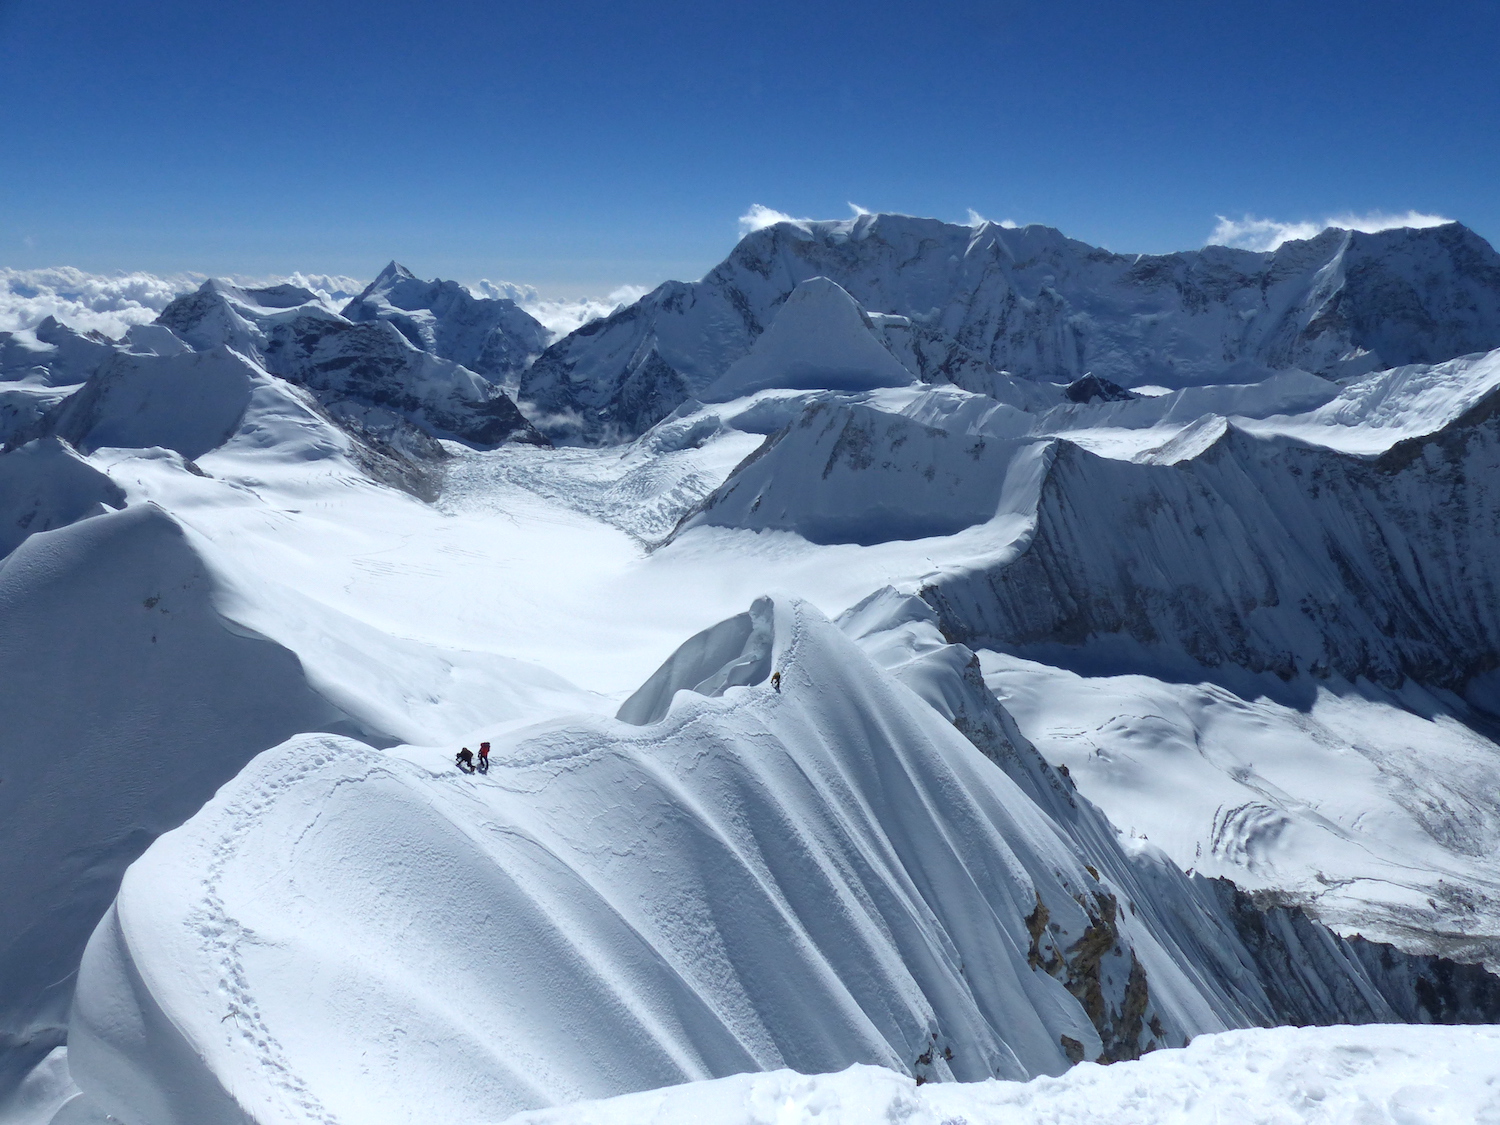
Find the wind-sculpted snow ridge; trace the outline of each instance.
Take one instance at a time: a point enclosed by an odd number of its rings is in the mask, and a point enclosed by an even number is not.
[[[317,294],[289,284],[260,289],[243,289],[211,279],[195,293],[180,298],[165,309],[158,321],[198,350],[228,347],[263,364],[272,373],[309,388],[333,415],[349,422],[362,436],[379,435],[398,451],[413,443],[402,431],[414,425],[432,436],[454,438],[483,447],[510,441],[536,442],[542,440],[499,387],[462,365],[417,348],[388,317],[357,323],[329,309]]]
[[[309,688],[294,654],[221,616],[213,604],[214,579],[176,521],[149,503],[32,535],[0,564],[0,678],[7,699],[0,728],[0,813],[8,838],[0,859],[0,1045],[41,1055],[61,1041],[76,967],[89,933],[112,899],[123,871],[161,831],[179,824],[256,753],[298,731],[359,729]],[[0,458],[0,465],[25,457],[76,460],[64,446],[32,445]]]
[[[1482,796],[1500,786],[1500,750],[1493,741],[1497,514],[1486,481],[1497,473],[1493,409],[1500,380],[1500,352],[1373,374],[1339,389],[1311,376],[1281,376],[1260,385],[1193,388],[1123,403],[1065,404],[1035,416],[954,388],[831,394],[762,395],[689,413],[668,427],[708,418],[770,436],[683,519],[665,551],[754,551],[762,566],[797,551],[835,571],[848,567],[925,593],[950,638],[987,648],[985,672],[1053,762],[1065,763],[1121,829],[1140,829],[1182,865],[1228,878],[1276,902],[1299,904],[1330,925],[1423,952],[1500,965],[1500,883],[1487,859],[1500,845],[1500,820]],[[1275,412],[1285,401],[1311,406],[1296,415]],[[1231,413],[1198,415],[1203,404]]]
[[[908,1125],[1160,1125],[1171,1122],[1235,1123],[1239,1125],[1382,1125],[1473,1125],[1500,1116],[1500,1034],[1493,1028],[1340,1027],[1238,1031],[1200,1037],[1185,1051],[1158,1052],[1142,1060],[1105,1068],[1083,1065],[1058,1078],[959,1085],[916,1085],[911,1078],[884,1069],[858,1065],[838,1074],[808,1076],[789,1071],[731,1077],[517,1115],[507,1125],[700,1125],[869,1125],[873,1122],[902,1122]]]
[[[1126,853],[1109,827],[1026,747],[1010,744],[1011,769],[1050,791],[1055,818],[920,696],[869,661],[840,631],[805,604],[780,602],[756,608],[780,682],[678,691],[664,717],[643,727],[600,718],[559,720],[498,739],[488,775],[455,772],[446,750],[377,751],[337,737],[300,738],[261,756],[181,829],[162,837],[131,870],[84,958],[69,1039],[69,1068],[90,1103],[129,1125],[496,1120],[517,1110],[754,1070],[832,1071],[864,1061],[928,1080],[1059,1074],[1078,1058],[1126,1058],[1226,1026],[1275,1020],[1277,1013],[1208,883],[1191,881],[1149,852]],[[950,665],[973,657],[941,641],[921,603],[890,595],[863,608],[852,631],[884,652],[886,665],[995,713],[987,693],[953,682]],[[1379,984],[1336,938],[1310,927],[1313,944],[1294,955],[1323,957],[1315,987],[1293,1001],[1326,1018],[1397,1018]],[[694,679],[720,656],[730,669],[749,649],[697,638],[669,666]]]
[[[550,334],[542,324],[508,298],[477,298],[465,287],[454,281],[422,281],[398,263],[391,262],[373,282],[341,310],[344,316],[354,322],[389,320],[417,349],[448,359],[495,382],[510,384],[546,348]]]
[[[678,404],[700,393],[746,353],[799,283],[828,277],[868,311],[906,318],[921,329],[919,355],[904,347],[913,374],[989,394],[1000,371],[1023,380],[1068,384],[1088,374],[1124,387],[1256,382],[1279,370],[1299,369],[1333,379],[1411,363],[1432,363],[1500,347],[1500,254],[1461,224],[1369,234],[1333,229],[1265,254],[1215,247],[1169,255],[1119,255],[1083,244],[1045,227],[962,226],[898,215],[864,215],[841,222],[781,222],[746,236],[723,263],[697,283],[668,282],[637,302],[558,341],[524,374],[518,393],[558,435],[605,442],[641,433]]]
[[[769,598],[758,599],[747,612],[726,620],[692,637],[639,689],[620,706],[615,718],[633,725],[649,725],[665,717],[677,692],[685,689],[707,697],[721,697],[730,687],[751,686],[765,682],[771,673],[773,632],[773,605]]]

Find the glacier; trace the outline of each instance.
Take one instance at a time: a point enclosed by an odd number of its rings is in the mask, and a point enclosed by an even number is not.
[[[0,962],[0,1122],[89,1123],[580,1120],[836,1113],[1001,1121],[1096,1112],[1162,1121],[1240,1087],[1266,1119],[1333,1120],[1346,1109],[1476,1120],[1495,1100],[1482,1081],[1438,1080],[1448,1058],[1487,1057],[1486,1028],[1375,1027],[1500,1021],[1499,715],[1492,489],[1500,366],[1500,270],[1493,250],[1459,224],[1370,235],[1336,230],[1262,254],[1216,248],[1159,257],[1114,255],[1048,231],[865,214],[842,223],[783,222],[749,234],[702,282],[669,284],[556,340],[516,302],[389,266],[361,293],[209,280],[118,337],[53,321],[0,335],[0,791],[13,831]],[[488,774],[460,773],[455,750],[493,744]]]

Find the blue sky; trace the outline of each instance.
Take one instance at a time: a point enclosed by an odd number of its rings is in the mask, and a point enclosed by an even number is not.
[[[1500,3],[1490,0],[1407,3],[967,3],[662,3],[287,2],[0,0],[0,105],[6,107],[0,170],[0,266],[256,273],[319,271],[368,276],[394,255],[424,275],[513,280],[562,296],[700,275],[733,246],[737,218],[754,202],[798,216],[845,217],[849,205],[963,220],[970,209],[994,219],[1045,223],[1119,251],[1163,251],[1201,245],[1221,215],[1318,222],[1335,215],[1417,211],[1454,217],[1500,242]]]

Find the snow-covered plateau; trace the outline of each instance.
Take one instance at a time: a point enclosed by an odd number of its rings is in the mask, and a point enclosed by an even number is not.
[[[0,1122],[4,1125],[408,1125],[420,1122],[1500,1122],[1500,376],[1500,255],[1459,224],[1367,234],[1335,230],[1264,253],[1217,248],[1161,257],[1115,255],[1040,229],[864,215],[844,222],[782,222],[750,234],[701,282],[668,284],[556,340],[514,301],[390,266],[361,292],[208,280],[115,335],[54,317],[0,335],[0,961]],[[454,759],[489,745],[482,773]]]

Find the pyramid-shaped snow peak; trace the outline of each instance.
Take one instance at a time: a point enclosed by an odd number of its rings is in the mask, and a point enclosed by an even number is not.
[[[769,388],[858,391],[911,384],[915,379],[874,336],[872,325],[862,308],[841,286],[825,277],[815,277],[796,286],[768,328],[755,342],[748,353],[729,367],[703,394],[705,401],[726,401]]]

